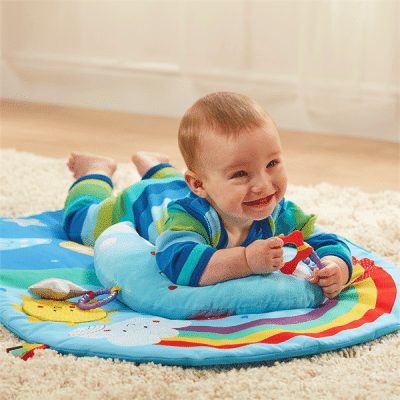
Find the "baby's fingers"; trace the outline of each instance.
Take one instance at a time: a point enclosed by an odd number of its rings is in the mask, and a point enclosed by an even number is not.
[[[334,298],[335,297],[341,292],[342,288],[337,286],[337,284],[336,284],[328,286],[322,287],[321,287],[323,291],[325,296],[330,299]]]
[[[321,271],[317,268],[315,268],[312,273],[311,278],[310,276],[309,282],[313,283],[317,283],[319,280],[319,271]]]
[[[269,248],[273,249],[282,248],[284,244],[283,240],[281,238],[277,237],[273,237],[271,238],[270,238],[265,241],[267,244]]]

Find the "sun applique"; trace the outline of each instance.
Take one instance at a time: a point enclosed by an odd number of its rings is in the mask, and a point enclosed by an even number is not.
[[[23,305],[21,306],[14,304],[10,305],[17,310],[28,315],[28,322],[43,322],[47,321],[56,322],[62,322],[72,326],[76,326],[84,322],[98,321],[101,322],[109,322],[113,320],[107,316],[113,313],[120,312],[115,310],[111,311],[105,311],[101,308],[97,308],[88,310],[83,310],[79,308],[77,303],[69,301],[61,301],[42,299],[37,299],[27,296],[20,296],[23,301]]]

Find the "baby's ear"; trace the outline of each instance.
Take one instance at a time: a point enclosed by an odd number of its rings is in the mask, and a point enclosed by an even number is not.
[[[192,192],[198,196],[201,197],[205,198],[207,194],[205,189],[204,189],[202,181],[200,179],[193,171],[187,170],[184,175],[185,180]]]

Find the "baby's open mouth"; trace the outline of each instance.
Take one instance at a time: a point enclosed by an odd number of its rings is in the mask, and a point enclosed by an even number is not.
[[[270,194],[272,195],[260,199],[248,202],[244,202],[245,205],[247,206],[258,207],[262,207],[267,205],[270,203],[273,196],[273,194]]]

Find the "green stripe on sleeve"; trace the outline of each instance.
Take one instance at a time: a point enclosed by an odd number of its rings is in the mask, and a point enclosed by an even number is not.
[[[110,185],[102,180],[89,179],[80,182],[73,187],[68,194],[67,198],[65,202],[66,206],[73,199],[79,196],[84,195],[88,195],[96,197],[102,200],[106,199],[112,195],[112,189]]]
[[[175,178],[183,178],[183,175],[174,168],[172,167],[166,167],[164,168],[163,168],[154,173],[150,178],[151,179],[156,179]]]
[[[99,211],[96,225],[94,229],[93,236],[96,241],[102,232],[113,224],[113,206],[116,201],[116,197],[112,197],[105,200],[102,204]]]
[[[316,215],[312,214],[308,215],[303,212],[300,207],[293,203],[292,203],[294,219],[295,219],[295,230],[300,230],[303,234],[304,239],[308,238],[314,231],[315,227],[315,222],[317,218]]]
[[[203,254],[207,247],[206,245],[198,245],[194,247],[189,256],[186,260],[177,280],[177,285],[183,285],[188,286],[190,282],[191,277],[201,258]]]
[[[167,220],[164,225],[163,231],[169,230],[174,231],[193,231],[201,235],[205,240],[208,245],[211,245],[209,236],[206,230],[202,224],[197,219],[190,215],[186,213],[172,212],[174,213],[169,214],[169,218]]]
[[[121,221],[122,217],[126,214],[126,205],[125,198],[127,190],[122,191],[116,198],[115,196],[115,200],[113,204],[112,219],[112,223],[113,225]]]
[[[343,247],[339,244],[335,245],[330,245],[324,246],[316,250],[317,253],[320,258],[330,255],[334,255],[343,258],[347,256],[347,254],[344,250]],[[340,253],[342,257],[339,256]]]
[[[155,220],[155,224],[158,234],[160,235],[163,230],[166,221],[168,217],[167,207],[165,207],[163,211],[163,217],[160,219],[156,221]]]
[[[268,217],[268,221],[271,229],[272,235],[275,236],[275,233],[276,229],[274,220],[270,217]]]

